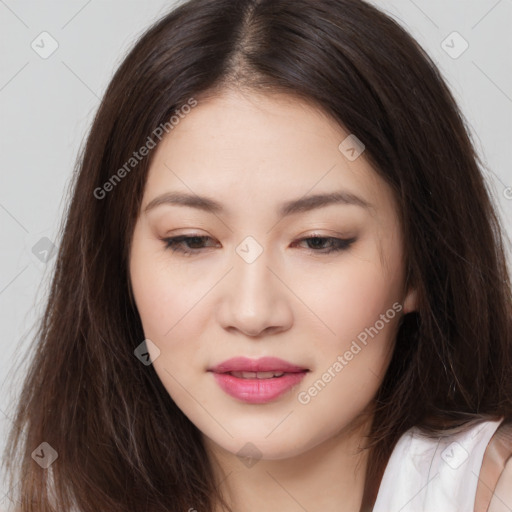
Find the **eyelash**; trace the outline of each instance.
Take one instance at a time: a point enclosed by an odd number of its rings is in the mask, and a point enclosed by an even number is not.
[[[164,243],[165,247],[173,252],[178,252],[186,256],[190,256],[198,253],[203,248],[197,249],[184,248],[179,244],[188,243],[187,241],[201,239],[199,240],[211,239],[211,237],[205,236],[195,236],[182,235],[174,237],[161,239]],[[311,253],[324,254],[328,254],[345,251],[356,241],[356,238],[345,239],[341,239],[333,237],[327,237],[314,236],[310,237],[306,237],[298,240],[297,242],[302,242],[308,240],[330,240],[335,246],[326,251],[322,251],[313,249],[310,249]]]

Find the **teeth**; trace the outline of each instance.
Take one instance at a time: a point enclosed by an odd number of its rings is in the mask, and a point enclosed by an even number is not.
[[[268,379],[276,377],[281,377],[286,372],[276,372],[272,371],[264,372],[245,372],[228,372],[232,375],[238,378],[251,379]]]

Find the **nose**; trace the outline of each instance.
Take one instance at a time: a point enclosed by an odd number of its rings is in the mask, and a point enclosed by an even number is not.
[[[279,276],[279,270],[274,268],[268,259],[265,250],[256,260],[249,263],[235,253],[233,260],[233,269],[226,277],[220,291],[221,297],[218,312],[218,320],[224,329],[233,332],[237,331],[251,337],[259,337],[284,331],[290,328],[293,318],[290,300],[291,293],[284,283],[283,277]]]

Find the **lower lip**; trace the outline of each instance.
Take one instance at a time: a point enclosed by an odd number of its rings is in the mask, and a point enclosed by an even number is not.
[[[244,402],[254,404],[270,402],[288,391],[299,383],[304,377],[307,371],[294,373],[287,373],[280,377],[275,377],[268,379],[242,379],[226,373],[214,373],[214,376],[221,389],[229,395]]]

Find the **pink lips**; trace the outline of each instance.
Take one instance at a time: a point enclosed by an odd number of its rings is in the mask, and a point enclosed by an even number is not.
[[[281,359],[270,357],[266,357],[255,360],[242,357],[237,357],[225,361],[208,370],[213,372],[215,380],[224,391],[231,396],[245,402],[254,404],[272,401],[298,384],[309,370],[287,362]],[[244,378],[233,375],[229,372],[266,372],[283,373],[285,375],[267,378]]]

